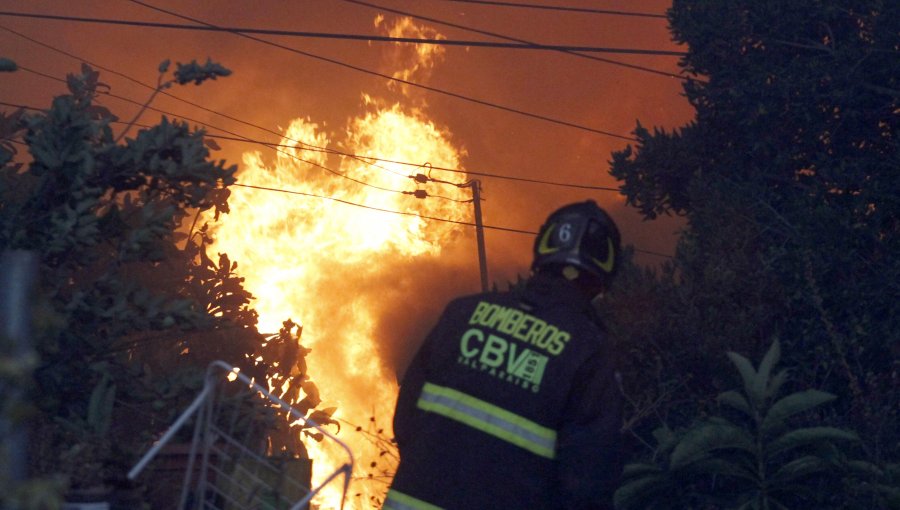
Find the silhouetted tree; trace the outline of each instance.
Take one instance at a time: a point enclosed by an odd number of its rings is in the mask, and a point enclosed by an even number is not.
[[[900,245],[897,234],[900,227],[900,151],[900,4],[877,0],[723,1],[675,0],[668,16],[675,39],[688,47],[681,65],[687,77],[684,93],[697,112],[695,120],[673,132],[636,126],[637,145],[613,154],[611,174],[621,180],[624,195],[649,220],[661,214],[683,215],[687,221],[673,262],[651,275],[633,273],[619,293],[626,303],[646,296],[649,315],[640,316],[613,303],[615,327],[637,355],[631,358],[632,368],[655,371],[661,380],[631,378],[636,398],[660,414],[684,421],[713,407],[713,396],[727,388],[722,352],[729,350],[759,358],[774,338],[780,338],[797,384],[825,389],[839,397],[832,407],[837,424],[859,431],[868,458],[880,463],[900,456],[900,387],[897,383],[900,328]]]

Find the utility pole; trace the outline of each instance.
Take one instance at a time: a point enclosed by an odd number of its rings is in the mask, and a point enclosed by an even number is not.
[[[455,186],[459,188],[471,187],[472,189],[476,230],[476,236],[479,262],[481,285],[483,293],[488,291],[488,280],[485,243],[484,238],[484,231],[481,208],[481,185],[480,180],[473,180],[460,184],[430,177],[430,164],[425,164],[429,169],[428,175],[420,173],[410,177],[420,184],[424,184],[430,181]],[[417,189],[418,190],[405,192],[403,193],[414,195],[416,198],[423,199],[429,196],[425,190]]]
[[[463,187],[468,186],[472,187],[473,200],[476,229],[476,234],[480,272],[482,292],[488,292],[488,280],[486,258],[486,252],[484,238],[484,232],[481,209],[480,184],[480,180],[472,180],[461,186]]]

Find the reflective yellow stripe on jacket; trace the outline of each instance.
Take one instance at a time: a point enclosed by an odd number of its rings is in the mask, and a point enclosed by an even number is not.
[[[393,489],[388,492],[382,510],[443,510],[439,507],[428,503]]]
[[[555,457],[556,432],[525,418],[460,391],[430,383],[426,383],[417,404],[419,408],[447,417],[525,449],[537,455],[551,459]]]

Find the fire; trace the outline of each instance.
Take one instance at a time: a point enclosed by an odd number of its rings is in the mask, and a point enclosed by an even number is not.
[[[396,69],[392,73],[392,77],[407,81],[417,80],[425,81],[430,77],[431,71],[434,67],[444,56],[445,48],[438,45],[417,44],[413,46],[395,46],[391,60]],[[416,25],[410,17],[402,17],[391,26],[385,27],[388,35],[392,37],[403,37],[425,39],[445,39],[445,37],[433,29],[422,25]],[[387,84],[391,88],[399,88],[407,96],[411,90],[408,84],[392,81]],[[376,27],[382,27],[385,19],[381,16],[377,16],[374,23]]]
[[[260,152],[245,153],[238,183],[302,193],[307,195],[234,187],[230,201],[231,212],[216,230],[214,251],[225,252],[240,264],[238,269],[255,300],[261,331],[276,331],[287,317],[303,324],[302,343],[313,350],[307,358],[310,376],[320,388],[325,406],[337,405],[336,418],[344,423],[338,437],[350,445],[358,461],[348,504],[352,508],[368,508],[373,498],[381,499],[390,482],[390,455],[381,454],[391,434],[390,425],[397,389],[394,374],[379,357],[377,330],[381,311],[392,305],[384,300],[386,283],[405,271],[405,266],[424,257],[439,257],[443,246],[468,231],[458,225],[421,218],[427,216],[470,222],[472,208],[467,190],[437,182],[419,183],[409,177],[419,172],[444,181],[461,182],[465,175],[368,159],[410,162],[459,169],[464,152],[453,144],[449,133],[427,118],[423,110],[362,95],[365,113],[351,120],[336,141],[320,125],[307,118],[292,119],[280,143],[289,145],[268,162]],[[314,463],[314,485],[338,465],[340,452],[310,440],[306,443]],[[339,481],[314,502],[322,510],[339,507],[341,490]],[[418,70],[434,64],[435,54],[419,52]],[[354,158],[309,149],[307,145],[359,155]],[[429,193],[425,200],[396,191],[415,191],[418,185]],[[389,474],[376,472],[369,478],[373,461]],[[320,168],[327,167],[349,178],[344,178]]]

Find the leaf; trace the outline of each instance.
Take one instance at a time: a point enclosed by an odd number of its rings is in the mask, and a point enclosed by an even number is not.
[[[115,121],[119,119],[107,108],[99,105],[91,105],[84,110],[87,115],[93,120],[108,118],[112,121]]]
[[[805,476],[826,470],[829,466],[827,462],[819,457],[811,455],[806,455],[791,461],[780,468],[771,476],[770,481],[774,484],[779,484],[783,485]]]
[[[657,499],[656,495],[669,489],[671,485],[665,475],[651,475],[628,482],[620,486],[615,492],[613,496],[615,508],[623,510],[638,509],[647,509],[649,504]]]
[[[767,457],[770,459],[779,454],[784,453],[795,448],[833,440],[858,441],[859,437],[856,433],[832,427],[809,427],[790,431],[767,445],[766,450]]]
[[[754,442],[747,432],[737,427],[719,424],[705,423],[689,430],[681,440],[672,453],[670,460],[671,469],[678,469],[700,460],[713,451],[727,449],[736,449],[755,454]]]
[[[771,379],[765,393],[765,398],[769,399],[775,397],[779,393],[782,386],[787,379],[789,372],[787,369],[782,369],[773,377]]]
[[[760,395],[754,393],[754,381],[757,374],[749,360],[741,355],[734,352],[728,352],[727,355],[739,372],[743,381],[744,389],[747,394],[755,405],[759,405],[761,402]]]
[[[766,435],[774,432],[786,425],[785,421],[792,416],[806,411],[833,400],[837,397],[829,393],[817,390],[807,390],[793,393],[775,402],[768,411],[761,425],[761,432]]]
[[[318,442],[321,442],[324,438],[324,434],[323,434],[319,432],[311,432],[307,430],[304,430],[304,434],[305,434],[313,439]]]
[[[880,477],[884,475],[884,472],[876,465],[866,461],[852,460],[847,462],[847,467],[852,471],[856,473],[876,477]]]
[[[0,57],[0,72],[15,72],[18,68],[17,64],[13,60],[6,58]]]
[[[314,425],[322,426],[327,425],[335,425],[339,433],[340,429],[340,423],[330,417],[336,410],[336,406],[322,410],[316,410],[306,418],[307,423],[307,427]]]
[[[166,59],[159,64],[158,71],[159,73],[163,73],[167,72],[171,62],[170,59]]]
[[[303,391],[305,392],[313,407],[318,406],[321,401],[319,391],[317,387],[314,382],[310,380],[305,380],[302,384]]]
[[[304,414],[315,407],[312,403],[308,397],[307,397],[292,405],[299,411]]]
[[[754,379],[753,391],[755,395],[759,395],[760,402],[764,401],[768,387],[769,379],[773,368],[779,361],[781,353],[779,340],[775,339],[761,361],[758,371]]]
[[[661,468],[655,464],[643,463],[630,463],[625,465],[622,472],[622,478],[627,479],[650,474],[657,474],[661,472]]]
[[[214,140],[209,138],[204,137],[203,141],[204,145],[213,150],[221,150],[221,148],[218,143]]]
[[[677,443],[678,438],[668,426],[664,425],[654,430],[652,434],[658,445],[656,454],[670,451]]]
[[[214,80],[218,77],[225,77],[230,75],[231,71],[216,63],[208,59],[206,63],[201,65],[194,60],[187,64],[176,63],[175,80],[179,85],[183,85],[192,81],[196,86],[207,80]]]
[[[89,400],[87,417],[87,424],[91,431],[101,437],[107,433],[111,423],[111,418],[116,392],[116,385],[111,383],[108,375],[105,375],[97,384],[92,391]]]
[[[754,472],[739,464],[722,458],[707,458],[690,464],[690,473],[702,473],[717,476],[723,476],[742,479],[749,481],[755,484],[758,482],[758,476]]]
[[[724,392],[718,395],[717,400],[720,404],[727,405],[732,408],[742,412],[749,417],[753,417],[753,412],[748,402],[744,396],[738,392],[733,390]]]

